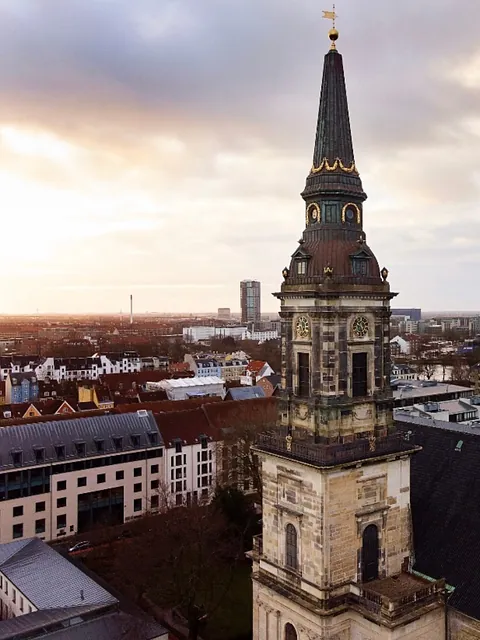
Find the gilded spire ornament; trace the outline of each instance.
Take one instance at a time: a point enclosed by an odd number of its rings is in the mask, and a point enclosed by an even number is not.
[[[335,24],[336,19],[338,16],[335,11],[335,4],[333,4],[333,11],[323,11],[323,16],[321,17],[332,20],[332,28],[329,32],[329,37],[331,41],[331,49],[336,49],[336,45],[335,43],[339,36],[338,30],[336,29]]]

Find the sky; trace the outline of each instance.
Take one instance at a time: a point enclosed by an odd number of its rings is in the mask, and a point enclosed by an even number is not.
[[[282,268],[288,264],[304,226],[304,203],[300,197],[311,162],[324,54],[328,51],[329,22],[321,18],[323,6],[316,0],[134,0],[0,0],[0,178],[3,274],[0,313],[105,312],[128,311],[130,293],[138,312],[207,312],[224,306],[239,310],[239,280],[250,278],[262,281],[262,312],[276,312],[279,302],[270,294],[280,288]],[[480,73],[480,2],[448,0],[337,0],[338,48],[344,60],[356,161],[368,199],[364,207],[366,237],[381,266],[389,268],[392,290],[400,292],[393,305],[450,310],[478,310],[480,273]]]

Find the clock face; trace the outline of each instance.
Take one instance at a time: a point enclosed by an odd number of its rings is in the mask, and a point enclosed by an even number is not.
[[[358,338],[364,338],[368,333],[369,328],[369,324],[368,319],[364,316],[358,316],[354,321],[352,327],[353,335]]]
[[[309,321],[306,316],[300,316],[297,320],[295,325],[296,331],[297,336],[301,338],[306,338],[310,335]]]

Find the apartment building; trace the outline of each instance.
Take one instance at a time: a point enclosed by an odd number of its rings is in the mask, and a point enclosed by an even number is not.
[[[49,357],[35,358],[31,356],[0,357],[0,380],[6,380],[10,373],[25,373],[30,372],[42,381],[47,379],[56,381],[91,380],[97,380],[101,375],[120,373],[133,373],[142,370],[142,362],[137,352],[133,351],[118,353],[95,354],[91,357],[59,358]]]
[[[112,524],[125,522],[159,507],[158,487],[165,476],[163,440],[152,413],[141,409],[135,413],[96,416],[16,425],[0,429],[0,543],[37,536],[45,540],[51,540],[75,534],[91,528],[94,523]]]
[[[202,407],[179,412],[161,413],[156,416],[157,423],[164,439],[165,453],[166,486],[173,505],[189,504],[202,500],[208,500],[215,486],[217,466],[217,443],[221,433],[210,425],[206,414]]]

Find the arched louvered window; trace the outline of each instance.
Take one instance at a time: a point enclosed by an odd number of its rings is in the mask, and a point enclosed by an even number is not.
[[[286,566],[291,569],[296,570],[298,569],[298,542],[297,529],[291,524],[286,525],[286,537],[285,541],[286,545]]]
[[[285,626],[285,640],[297,640],[298,636],[296,631],[294,627],[291,623],[287,623]]]

